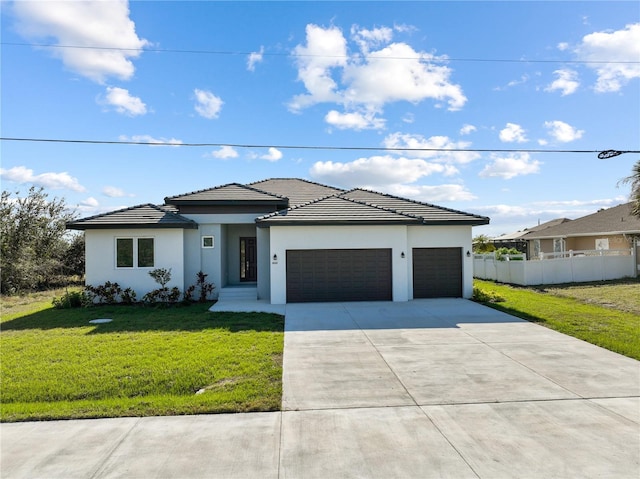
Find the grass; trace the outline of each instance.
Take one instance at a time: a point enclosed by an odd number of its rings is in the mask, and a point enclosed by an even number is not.
[[[36,295],[30,301],[4,298],[0,338],[0,421],[10,421],[237,412],[280,410],[281,405],[283,336],[284,320],[280,315],[253,313],[209,313],[207,303],[159,309],[140,306],[102,306],[78,309],[53,310],[50,301]],[[114,322],[103,324],[90,324],[89,319],[112,318]]]
[[[486,305],[516,316],[541,324],[550,328],[635,359],[640,360],[640,315],[633,311],[633,306],[628,306],[634,302],[636,296],[640,295],[640,283],[632,282],[607,282],[597,285],[591,284],[541,288],[516,287],[482,280],[475,280],[473,285],[484,291],[501,296],[505,301]],[[625,298],[627,286],[631,286],[634,300],[629,303]],[[607,307],[594,303],[593,297],[606,299]]]

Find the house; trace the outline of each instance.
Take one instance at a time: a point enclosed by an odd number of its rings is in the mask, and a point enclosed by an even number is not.
[[[630,250],[636,247],[636,262],[638,257],[637,251],[640,234],[640,218],[631,214],[632,208],[632,203],[626,203],[596,212],[592,214],[539,231],[527,233],[523,238],[527,240],[531,254],[530,258],[536,258],[542,253],[558,253],[572,251],[597,250]]]
[[[492,239],[491,241],[497,249],[503,247],[510,248],[514,248],[523,253],[529,253],[527,247],[528,243],[524,236],[531,232],[537,232],[550,227],[567,222],[572,220],[565,218],[559,218],[519,231],[502,235]]]
[[[96,285],[111,281],[133,288],[139,296],[157,287],[147,273],[154,268],[172,268],[172,281],[168,284],[183,289],[194,283],[198,272],[203,271],[219,290],[238,285],[252,286],[258,299],[265,299],[274,304],[293,302],[378,300],[406,301],[414,298],[435,297],[471,297],[472,291],[471,227],[489,223],[489,218],[363,189],[345,190],[296,178],[275,178],[248,184],[234,183],[166,198],[163,205],[146,204],[69,222],[67,228],[85,231],[86,251],[86,283]]]

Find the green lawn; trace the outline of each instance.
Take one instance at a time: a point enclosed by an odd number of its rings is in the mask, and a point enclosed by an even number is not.
[[[281,405],[283,337],[284,319],[278,315],[253,313],[209,313],[207,305],[199,304],[160,309],[140,306],[106,306],[61,310],[50,308],[50,302],[13,308],[4,302],[0,336],[0,420],[7,421],[101,417],[164,415],[279,410]],[[88,321],[97,318],[113,318],[112,323],[93,325]]]
[[[593,288],[593,285],[580,286],[573,284],[573,297],[566,291],[571,291],[567,286],[562,290],[562,294],[534,288],[517,287],[476,279],[473,285],[483,291],[495,293],[504,298],[504,302],[490,303],[489,306],[519,317],[541,324],[550,328],[633,358],[640,360],[640,314],[622,310],[626,303],[623,294],[617,294],[619,283],[600,284],[598,294],[576,293],[583,288]],[[606,307],[594,304],[592,300],[594,296],[610,298]],[[632,284],[633,294],[640,294],[640,284]],[[616,297],[621,304],[617,308]]]

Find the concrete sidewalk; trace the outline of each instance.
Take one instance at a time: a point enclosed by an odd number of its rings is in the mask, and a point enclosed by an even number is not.
[[[420,300],[407,303],[363,303],[286,305],[283,411],[274,413],[111,419],[8,424],[1,425],[1,478],[105,478],[109,477],[226,478],[452,477],[457,478],[546,477],[638,477],[640,466],[640,366],[639,362],[464,300]]]

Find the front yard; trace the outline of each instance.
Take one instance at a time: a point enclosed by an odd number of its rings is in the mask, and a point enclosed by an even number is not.
[[[491,303],[487,305],[505,312],[543,325],[550,328],[621,354],[640,360],[640,281],[633,279],[622,281],[602,282],[598,284],[580,284],[540,287],[525,287],[513,286],[475,279],[474,286],[485,292],[497,294],[503,298],[503,302]]]
[[[161,308],[137,306],[104,306],[75,309],[52,309],[49,301],[25,307],[4,307],[0,337],[0,420],[5,421],[211,413],[279,410],[281,404],[283,339],[284,319],[277,315],[250,313],[209,313],[207,304]],[[90,319],[113,318],[111,323],[91,324]]]

